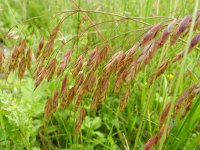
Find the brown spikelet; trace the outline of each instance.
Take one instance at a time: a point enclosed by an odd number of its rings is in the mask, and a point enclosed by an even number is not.
[[[159,47],[162,47],[165,43],[169,37],[173,29],[175,24],[176,24],[177,20],[178,19],[174,19],[166,28],[163,32],[163,33],[159,41]]]
[[[94,73],[90,78],[89,82],[88,83],[87,90],[90,92],[92,92],[94,89],[96,85],[96,81],[98,76],[97,73]]]
[[[61,99],[60,110],[63,110],[67,105],[68,107],[71,102],[69,104],[68,99],[69,92],[72,92],[68,90],[67,85],[66,86],[63,85],[63,87],[61,87],[61,91],[63,88],[63,92],[61,92],[61,97],[62,95]],[[65,82],[66,78],[64,78],[63,81],[64,82]],[[67,82],[66,80],[66,85],[67,83]],[[65,83],[62,83],[64,84],[65,84]]]
[[[178,30],[178,34],[181,34],[183,32],[189,27],[192,20],[192,17],[188,15],[189,16],[184,17],[180,23]]]
[[[96,46],[93,51],[91,53],[88,59],[87,63],[86,67],[87,65],[87,70],[91,71],[89,70],[95,70],[97,66],[97,64],[99,61],[99,54],[98,49]]]
[[[126,90],[122,95],[120,101],[120,111],[123,112],[125,107],[126,107],[127,103],[128,103],[128,99],[130,94],[130,89],[126,89]]]
[[[63,110],[66,106],[67,98],[67,94],[63,95],[65,96],[62,96],[61,100],[60,109],[61,110]],[[67,93],[66,91],[65,93]]]
[[[31,65],[33,58],[32,50],[29,48],[26,54],[26,64],[27,62],[26,66],[27,64],[27,69],[29,69],[30,71]]]
[[[81,129],[81,126],[86,115],[86,112],[84,108],[81,108],[81,109],[76,120],[75,125],[75,129],[77,133],[79,133]]]
[[[74,78],[77,76],[81,69],[83,65],[84,61],[84,56],[82,55],[80,55],[77,60],[75,66],[75,67],[72,74]]]
[[[192,99],[190,99],[190,101],[189,99],[185,105],[185,110],[183,110],[183,114],[182,112],[180,119],[183,119],[189,111],[192,105]]]
[[[126,82],[130,83],[131,79],[133,79],[135,76],[137,72],[137,67],[138,63],[137,65],[137,60],[135,60],[126,68],[125,69],[123,72],[123,76],[122,77],[124,76]]]
[[[81,75],[80,73],[78,79],[77,79],[75,84],[74,87],[74,91],[77,92],[78,88],[81,86],[84,80],[84,76],[82,72]]]
[[[159,125],[160,129],[164,126],[163,125],[166,121],[166,119],[168,116],[169,111],[171,106],[171,102],[169,102],[165,107],[163,111],[162,112],[160,119],[160,121]]]
[[[104,62],[108,55],[108,48],[107,47],[103,47],[99,53],[99,60],[98,64],[102,64]]]
[[[157,142],[157,135],[156,135],[152,137],[151,137],[145,145],[144,148],[144,150],[150,150]]]
[[[80,104],[81,103],[84,92],[84,90],[83,86],[80,86],[78,90],[77,95],[75,102],[75,111],[77,111]]]
[[[162,126],[157,134],[157,143],[160,141],[163,135],[164,131],[166,127],[167,126],[163,126],[163,128]],[[167,129],[168,133],[167,131],[166,137],[167,137],[169,133],[169,129]]]
[[[111,58],[105,67],[104,70],[105,73],[110,74],[117,69],[119,63],[122,59],[123,57],[123,51],[119,51],[115,53]]]
[[[196,95],[200,93],[200,81],[199,83],[194,85],[182,92],[181,96],[178,99],[178,100],[175,105],[174,110],[174,117],[176,117],[179,113],[180,115],[180,119],[183,119],[185,116],[189,111],[191,107],[193,100]]]
[[[163,136],[164,131],[166,127],[164,126],[161,128],[160,129],[156,135],[155,135],[151,138],[149,140],[145,145],[144,150],[150,150],[154,145],[159,143],[159,142]],[[166,137],[167,139],[167,135],[168,136],[170,131],[168,127]]]
[[[26,69],[26,62],[25,57],[22,57],[22,58],[19,63],[18,70],[18,75],[20,79],[20,81],[23,77]]]
[[[62,98],[65,94],[67,86],[68,74],[66,74],[62,82],[61,93]]]
[[[193,99],[195,95],[193,94],[192,93],[194,85],[193,87],[188,89],[184,91],[183,92],[179,98],[178,99],[178,100],[175,105],[174,110],[174,117],[178,115],[178,113],[179,113],[184,109],[186,104],[187,104],[187,102],[192,100]]]
[[[43,60],[47,59],[48,56],[52,56],[51,55],[53,51],[54,45],[54,39],[52,38],[50,38],[47,42],[44,48],[43,55],[40,57],[43,57]]]
[[[44,48],[43,55],[42,56],[44,60],[50,56],[51,56],[51,55],[53,51],[55,38],[58,32],[60,27],[60,23],[51,31],[50,36]]]
[[[139,70],[147,64],[149,63],[149,62],[153,57],[158,48],[158,44],[156,40],[157,39],[152,39],[144,48],[141,53],[138,59],[137,60],[137,64],[139,64],[138,67]]]
[[[157,33],[160,29],[161,28],[161,24],[157,24],[153,25],[149,31],[145,34],[143,38],[140,42],[140,45],[143,46],[148,42],[154,38]]]
[[[1,49],[0,52],[0,73],[2,73],[4,69],[3,63],[4,63],[5,56],[3,51]]]
[[[160,64],[156,70],[156,71],[151,74],[148,83],[149,81],[149,85],[151,85],[153,82],[155,80],[161,75],[164,73],[167,68],[169,61],[169,59],[168,59],[166,60],[165,60]]]
[[[124,80],[129,83],[132,80],[130,79],[134,79],[134,77],[136,74],[138,72],[149,63],[149,62],[153,57],[158,48],[158,42],[154,39],[153,39],[146,44],[138,58],[131,63],[126,69],[123,73],[124,75],[122,76],[126,79]]]
[[[92,71],[91,69],[90,73],[89,71],[86,77],[83,84],[85,89],[88,91],[91,91],[89,92],[93,91],[93,90],[95,86],[97,75],[97,71]]]
[[[141,43],[136,43],[134,46],[127,51],[126,50],[124,61],[126,63],[132,62],[134,58],[134,54],[135,54],[139,47],[139,44]]]
[[[106,98],[106,94],[107,94],[110,83],[109,77],[105,74],[106,75],[102,75],[98,80],[97,86],[94,92],[91,105],[90,104],[90,109],[92,110],[96,110],[101,102]]]
[[[62,75],[60,74],[63,73],[68,64],[71,59],[71,56],[73,52],[74,51],[71,50],[67,51],[64,55],[64,57],[61,61],[57,69],[57,76],[58,76]]]
[[[175,117],[179,114],[181,114],[180,119],[183,119],[186,114],[187,114],[191,107],[193,100],[196,95],[200,93],[200,81],[199,83],[194,85],[182,92],[181,96],[179,97],[177,102],[176,103],[174,109],[175,107],[174,113],[174,117]]]
[[[45,77],[46,73],[46,69],[43,68],[39,73],[36,79],[35,85],[35,89],[38,87]]]
[[[35,56],[36,58],[37,60],[40,55],[42,50],[42,49],[44,45],[44,37],[42,37],[39,43],[38,48],[38,49]]]
[[[50,97],[46,102],[44,110],[44,114],[45,118],[49,118],[51,115],[51,106],[53,99]]]
[[[53,114],[55,111],[56,111],[58,103],[58,90],[57,88],[54,92],[54,94],[52,103],[52,107],[51,110]]]
[[[102,78],[102,81],[100,91],[100,97],[99,97],[102,102],[106,97],[109,87],[110,83],[109,77],[107,76],[106,76]]]
[[[11,55],[9,59],[9,65],[8,70],[9,72],[14,71],[17,66],[18,68],[18,64],[19,52],[19,47],[20,46],[16,45],[13,50]]]
[[[36,63],[35,69],[34,72],[34,78],[38,77],[39,74],[42,69],[42,64],[43,62],[40,58]]]
[[[21,44],[18,49],[19,53],[19,56],[20,58],[24,56],[25,55],[25,51],[27,46],[26,41],[24,38],[21,43]]]
[[[115,80],[114,92],[116,93],[120,93],[119,92],[124,82],[124,80],[122,76],[117,76]]]
[[[185,51],[182,51],[178,53],[172,60],[173,64],[174,63],[180,60],[184,57]]]
[[[65,104],[64,107],[68,107],[71,103],[75,95],[75,88],[73,87],[69,89],[69,91],[67,95],[67,99]]]
[[[191,23],[192,19],[192,17],[188,15],[189,16],[187,16],[182,19],[174,33],[173,33],[171,37],[170,42],[171,45],[175,44],[177,40],[181,35],[182,34],[188,29]]]
[[[52,30],[50,34],[50,38],[55,38],[60,28],[60,24],[61,23],[57,24],[53,30]]]
[[[44,114],[46,118],[52,117],[50,116],[56,111],[58,104],[58,92],[57,88],[54,92],[54,94],[53,98],[50,97],[47,101],[45,105],[45,109]]]
[[[56,69],[57,62],[56,58],[55,58],[51,60],[46,67],[46,78],[48,82],[52,79]]]
[[[190,46],[190,50],[196,46],[197,46],[200,40],[200,33],[198,33],[191,41]]]
[[[93,95],[92,102],[90,106],[91,111],[92,110],[96,110],[98,107],[100,103],[100,98],[101,90],[102,78],[104,77],[100,77],[98,80],[97,86]]]

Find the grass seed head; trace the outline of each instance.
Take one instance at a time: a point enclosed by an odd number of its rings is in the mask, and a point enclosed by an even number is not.
[[[150,85],[152,84],[154,80],[155,80],[164,73],[167,68],[169,61],[169,59],[165,60],[158,66],[158,67],[155,72],[153,72],[150,76],[149,81],[148,81]]]
[[[75,111],[77,111],[80,104],[81,103],[84,92],[84,87],[82,86],[80,86],[78,90],[75,102]]]
[[[62,82],[61,93],[62,98],[65,94],[67,87],[68,74],[66,74]]]
[[[51,115],[51,105],[53,100],[51,96],[46,102],[44,110],[44,114],[45,118],[49,118]]]
[[[23,39],[21,43],[21,44],[18,49],[19,53],[19,57],[21,58],[25,55],[25,51],[27,47],[27,44],[25,39]]]
[[[35,56],[36,56],[36,59],[38,59],[41,54],[42,49],[44,45],[44,37],[42,37],[39,43],[38,48],[38,49]]]
[[[182,51],[178,53],[172,60],[173,64],[174,63],[180,60],[184,57],[185,51]]]
[[[82,72],[80,75],[79,73],[79,76],[74,86],[74,90],[77,92],[78,89],[82,84],[84,80],[84,76]]]
[[[147,32],[144,36],[140,42],[140,46],[143,46],[155,37],[157,33],[160,29],[161,28],[161,24],[155,24],[155,26],[154,24],[148,32],[147,30]]]
[[[106,59],[108,55],[108,48],[107,47],[103,47],[99,53],[99,60],[98,64],[102,64]]]
[[[36,89],[44,79],[46,75],[46,70],[44,67],[39,73],[36,79],[35,86]]]
[[[84,61],[84,56],[82,55],[80,55],[77,60],[75,66],[75,67],[72,74],[74,78],[77,76],[81,69],[83,65]]]
[[[127,61],[133,60],[134,56],[134,55],[138,49],[139,47],[139,43],[136,43],[134,46],[127,51],[126,51],[125,55],[124,62],[129,62]]]
[[[190,46],[190,50],[196,46],[197,46],[200,40],[200,33],[198,33],[191,41]]]
[[[26,54],[26,58],[27,68],[28,69],[30,70],[32,61],[33,61],[33,54],[31,49],[29,48]]]
[[[150,150],[157,142],[157,135],[156,135],[152,137],[151,137],[145,145],[144,148],[144,150]]]
[[[48,82],[52,79],[54,74],[56,70],[57,62],[56,58],[55,58],[51,60],[45,68],[46,68],[46,78]]]
[[[55,38],[60,28],[60,24],[59,22],[51,32],[50,34],[50,38]]]
[[[119,51],[115,53],[108,62],[104,68],[104,72],[108,73],[106,74],[110,74],[115,71],[116,71],[117,68],[119,63],[120,63],[123,57],[123,51]]]
[[[61,61],[57,69],[57,76],[60,76],[64,71],[71,59],[71,56],[73,52],[74,51],[71,50],[67,51],[64,55],[64,57]]]
[[[179,96],[178,100],[175,105],[174,108],[174,117],[175,117],[184,109],[186,104],[187,104],[187,102],[192,100],[193,99],[195,95],[193,93],[192,95],[193,88],[194,86],[190,88],[185,90],[185,92],[184,90],[180,96]]]
[[[14,71],[17,66],[18,68],[18,64],[19,60],[18,62],[19,56],[19,47],[20,46],[16,45],[13,50],[11,55],[9,59],[9,67],[8,68],[9,72]]]
[[[88,59],[87,63],[86,67],[87,65],[87,69],[88,71],[95,70],[97,66],[98,61],[99,63],[99,58],[100,56],[98,50],[98,49],[96,46],[95,48],[91,53]]]
[[[80,133],[81,127],[84,119],[86,115],[86,112],[84,108],[81,108],[81,109],[76,120],[75,125],[75,129],[77,133]]]
[[[159,41],[159,47],[162,47],[165,43],[169,37],[177,21],[177,19],[174,19],[166,28],[163,32],[163,33]]]
[[[25,57],[22,57],[22,58],[19,63],[18,70],[18,75],[20,79],[20,81],[23,77],[26,69],[26,62]]]
[[[70,88],[67,96],[67,100],[65,104],[65,107],[68,107],[71,103],[75,95],[75,88],[73,87],[71,88]]]
[[[162,128],[164,123],[165,123],[168,116],[169,111],[171,106],[171,102],[169,102],[165,107],[163,111],[162,112],[160,119],[160,124],[159,122],[160,130]]]
[[[189,16],[187,16],[182,19],[174,33],[172,35],[170,40],[170,44],[173,45],[175,44],[177,40],[181,35],[182,34],[187,31],[191,23],[192,19],[192,17],[188,15]]]
[[[126,107],[127,103],[128,103],[128,99],[130,94],[130,89],[126,89],[126,90],[122,95],[120,101],[120,111],[123,112],[125,107]]]
[[[57,88],[54,92],[54,94],[52,104],[52,110],[50,110],[54,113],[56,111],[58,104],[58,97],[59,95],[58,90]]]
[[[48,58],[50,55],[51,57],[52,51],[53,53],[54,43],[54,39],[49,39],[46,44],[44,48],[43,54],[40,56],[43,57],[44,60]]]

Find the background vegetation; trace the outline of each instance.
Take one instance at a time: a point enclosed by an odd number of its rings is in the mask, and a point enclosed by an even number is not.
[[[172,58],[180,51],[184,50],[188,44],[187,40],[188,36],[185,36],[173,46],[167,44],[159,50],[150,63],[136,76],[135,81],[131,83],[131,94],[127,105],[123,113],[119,111],[119,103],[122,92],[114,95],[114,78],[111,78],[111,85],[106,99],[95,114],[89,111],[89,104],[91,100],[91,96],[84,96],[84,101],[82,105],[86,108],[87,114],[83,122],[81,134],[75,133],[74,124],[78,114],[72,105],[68,108],[62,111],[56,111],[48,122],[44,117],[44,107],[47,100],[52,94],[55,88],[61,85],[62,79],[54,77],[51,82],[42,82],[40,86],[34,91],[34,80],[32,77],[34,71],[34,67],[25,73],[25,77],[21,80],[17,77],[17,72],[11,73],[7,80],[0,79],[0,149],[91,149],[143,149],[146,142],[159,131],[159,119],[162,112],[167,103],[171,101],[176,101],[184,90],[199,82],[200,74],[199,64],[200,60],[199,49],[198,47],[184,58],[184,64],[178,63],[170,65],[163,75],[155,81],[151,87],[148,86],[148,79],[150,75],[157,67],[164,58]],[[35,53],[38,48],[38,44],[42,36],[47,40],[50,33],[60,20],[64,17],[65,19],[56,38],[54,50],[58,52],[57,58],[60,60],[65,52],[70,49],[75,49],[75,54],[71,60],[75,60],[80,54],[84,54],[88,57],[91,51],[96,47],[100,49],[104,47],[105,43],[90,23],[83,16],[83,12],[78,11],[78,7],[70,0],[0,0],[0,39],[11,51],[15,44],[20,43],[25,37],[27,44]],[[150,25],[158,23],[168,24],[173,18],[182,18],[188,14],[192,15],[195,9],[199,4],[194,0],[114,0],[76,0],[77,5],[82,8],[96,25],[113,51],[109,51],[109,56],[120,50],[126,51],[142,38],[147,31]],[[199,121],[200,105],[199,96],[196,97],[189,112],[183,120],[169,121],[170,125],[173,127],[167,139],[164,144],[162,142],[162,149],[180,149],[191,150],[199,148],[200,140],[200,126]],[[68,87],[72,87],[75,81],[70,78],[68,83]],[[182,76],[179,82],[180,72]],[[156,144],[155,149],[160,147]]]

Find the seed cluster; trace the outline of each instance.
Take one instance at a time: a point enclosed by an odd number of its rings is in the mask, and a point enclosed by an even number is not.
[[[187,34],[191,25],[192,17],[188,15],[182,19],[173,19],[166,27],[160,23],[151,26],[141,39],[125,52],[121,50],[116,52],[113,54],[109,54],[109,48],[106,46],[99,50],[99,48],[95,47],[88,57],[83,54],[78,56],[74,63],[72,63],[72,58],[75,50],[67,50],[63,56],[60,63],[54,54],[54,46],[55,40],[62,23],[58,23],[51,33],[46,43],[43,36],[38,44],[38,48],[34,58],[31,48],[27,48],[26,39],[22,40],[21,44],[15,46],[9,59],[8,68],[4,66],[5,57],[3,52],[0,52],[0,72],[5,72],[6,75],[18,68],[18,75],[21,80],[25,76],[26,70],[30,70],[34,60],[35,62],[34,73],[35,85],[35,89],[46,79],[49,83],[56,76],[63,80],[60,88],[58,87],[54,90],[54,94],[46,102],[44,113],[46,118],[50,118],[57,109],[58,107],[62,110],[70,106],[70,105],[75,98],[74,106],[74,110],[78,111],[78,117],[75,124],[75,128],[77,132],[80,132],[81,125],[86,115],[86,110],[82,106],[83,97],[86,95],[90,95],[92,99],[90,107],[91,110],[97,110],[102,102],[106,99],[106,96],[109,91],[111,76],[115,78],[114,87],[115,93],[123,92],[119,104],[120,111],[124,110],[128,102],[128,99],[131,93],[130,83],[135,79],[137,74],[148,65],[154,57],[156,53],[167,41],[170,37],[169,44],[174,45],[180,37]],[[199,83],[183,93],[180,97],[174,108],[174,118],[181,113],[181,118],[183,118],[190,108],[195,95],[199,94],[200,84]],[[180,51],[174,58],[170,59],[168,58],[162,61],[158,66],[151,74],[148,81],[150,87],[156,79],[163,74],[169,65],[178,61],[181,60],[186,53],[185,51]],[[156,135],[149,140],[145,147],[146,150],[151,148],[156,143],[157,143],[162,136],[165,125],[166,117],[172,104],[170,102],[163,111],[160,120],[160,129],[157,135]],[[200,32],[191,40],[189,52],[197,46],[200,40]],[[196,30],[200,23],[200,11],[198,11],[195,21],[195,26],[194,30]],[[68,84],[71,77],[75,80],[74,86]],[[70,73],[65,73],[67,69]]]
[[[178,99],[178,100],[175,104],[174,108],[173,109],[173,120],[177,119],[178,118],[183,119],[185,116],[189,111],[192,105],[193,99],[194,99],[196,95],[200,94],[200,81],[199,83],[194,85],[182,92],[182,93]],[[166,122],[169,112],[171,105],[172,105],[170,101],[165,107],[161,114],[159,126],[159,132],[155,135],[149,139],[149,140],[146,144],[144,148],[146,150],[148,150],[152,148],[155,144],[159,143],[160,139],[161,139],[165,128],[166,128],[167,132],[166,136],[168,136],[172,127],[168,127],[166,126]]]

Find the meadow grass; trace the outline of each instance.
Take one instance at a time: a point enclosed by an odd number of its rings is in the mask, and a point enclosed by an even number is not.
[[[114,87],[115,79],[113,74],[110,78],[110,87],[105,100],[101,105],[97,112],[90,111],[91,95],[87,94],[83,96],[83,101],[81,105],[85,107],[86,115],[82,125],[80,133],[75,132],[75,122],[79,113],[74,111],[74,105],[70,105],[67,109],[61,111],[57,110],[48,122],[44,117],[44,109],[47,99],[52,96],[55,89],[62,86],[62,78],[54,77],[49,83],[43,82],[34,90],[33,67],[27,72],[22,80],[16,78],[17,72],[11,73],[6,81],[2,80],[0,86],[0,108],[1,106],[0,117],[1,122],[0,129],[0,148],[5,149],[110,149],[143,149],[147,141],[159,131],[159,119],[163,110],[168,102],[173,102],[167,118],[165,130],[160,142],[154,146],[154,149],[198,149],[200,141],[199,130],[199,119],[200,107],[198,94],[195,98],[189,112],[184,119],[173,119],[173,107],[181,94],[184,90],[199,82],[199,60],[198,47],[186,56],[179,63],[170,63],[166,71],[149,86],[148,81],[150,75],[158,66],[162,61],[168,58],[172,58],[179,52],[183,50],[189,51],[190,41],[195,34],[193,31],[195,21],[193,20],[189,29],[188,35],[182,37],[172,46],[168,42],[161,48],[157,52],[150,63],[142,69],[130,84],[130,94],[127,105],[122,113],[120,110],[119,103],[124,90],[127,90],[125,85],[118,94],[115,94]],[[72,62],[76,62],[77,57],[83,53],[87,59],[95,47],[102,48],[109,45],[109,56],[99,68],[99,73],[103,72],[104,67],[114,53],[121,50],[125,52],[141,39],[152,24],[162,23],[167,26],[173,18],[182,18],[189,14],[194,18],[199,7],[198,0],[171,0],[167,1],[161,0],[102,0],[98,1],[88,0],[76,0],[77,7],[71,0],[42,0],[7,0],[0,3],[0,26],[1,30],[0,37],[5,45],[11,49],[25,38],[27,42],[28,47],[31,47],[34,53],[37,51],[38,43],[43,35],[46,42],[52,30],[63,17],[64,19],[56,38],[53,56],[56,56],[58,60],[63,60],[63,55],[67,50],[74,49],[74,54],[71,58]],[[83,17],[85,12],[96,25],[97,29],[87,20]],[[70,89],[76,81],[70,77],[67,82]],[[72,70],[70,67],[65,72],[71,74]],[[168,136],[168,126],[172,127]],[[11,37],[7,33],[15,33]],[[82,12],[77,8],[82,7]]]

